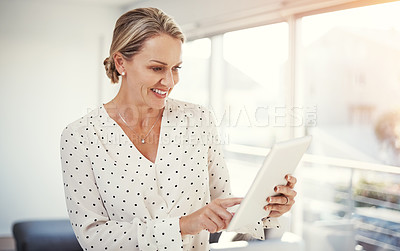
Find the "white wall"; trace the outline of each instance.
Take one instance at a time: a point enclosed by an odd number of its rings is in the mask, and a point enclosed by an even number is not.
[[[104,98],[109,90],[102,63],[107,54],[115,21],[121,13],[117,7],[85,4],[79,1],[66,3],[62,1],[18,0],[0,0],[0,7],[0,178],[0,236],[11,236],[11,222],[25,219],[56,218],[67,217],[64,199],[59,152],[59,140],[63,127],[86,113],[88,108],[93,108],[101,102],[105,102]]]

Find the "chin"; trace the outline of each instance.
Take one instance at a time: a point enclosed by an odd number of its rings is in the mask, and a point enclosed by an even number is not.
[[[149,104],[151,108],[156,109],[162,109],[164,108],[166,104],[166,100],[167,98],[162,99],[164,100],[157,100],[157,102],[150,102],[150,104]]]

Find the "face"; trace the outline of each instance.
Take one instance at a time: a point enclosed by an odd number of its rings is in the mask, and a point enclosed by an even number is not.
[[[138,105],[156,109],[160,109],[165,106],[165,102],[167,97],[179,80],[179,71],[182,60],[182,44],[181,40],[172,37],[168,35],[164,34],[148,39],[145,43],[141,51],[129,60],[122,59],[122,66],[126,74],[122,78],[122,85],[127,93],[124,95],[131,100],[128,102],[133,102]]]

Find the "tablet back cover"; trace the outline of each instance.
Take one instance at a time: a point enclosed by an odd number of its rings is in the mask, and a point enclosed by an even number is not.
[[[264,207],[268,204],[266,201],[267,197],[277,195],[274,190],[275,185],[284,185],[288,182],[284,178],[286,174],[293,174],[301,159],[308,147],[311,141],[311,136],[305,136],[307,137],[298,138],[282,142],[276,143],[266,157],[262,166],[258,172],[250,188],[231,221],[226,231],[237,231],[245,227],[254,225],[269,215],[268,211],[264,210]]]

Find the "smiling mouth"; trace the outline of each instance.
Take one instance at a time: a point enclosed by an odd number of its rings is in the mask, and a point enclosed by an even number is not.
[[[161,95],[165,95],[169,92],[166,91],[163,91],[159,89],[154,88],[150,89],[155,93]]]

